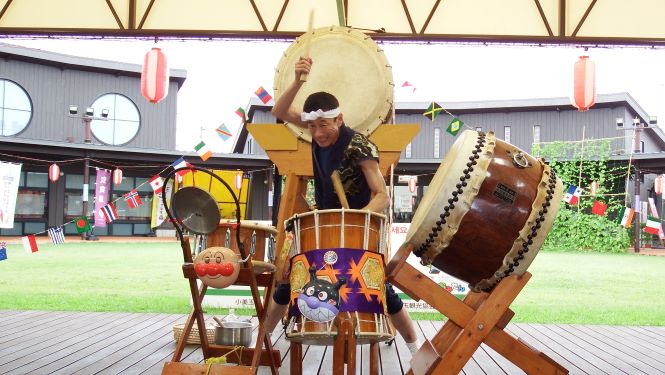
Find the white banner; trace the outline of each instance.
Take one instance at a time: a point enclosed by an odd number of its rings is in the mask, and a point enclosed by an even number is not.
[[[163,203],[162,199],[161,194],[154,194],[153,197],[153,214],[151,220],[151,228],[155,228],[162,224],[167,217],[166,209]],[[170,202],[171,197],[173,189],[173,183],[170,181],[167,185],[162,188],[164,189],[163,193],[166,197],[166,201]]]
[[[14,228],[14,217],[20,179],[21,164],[8,163],[4,162],[0,162],[0,228]]]

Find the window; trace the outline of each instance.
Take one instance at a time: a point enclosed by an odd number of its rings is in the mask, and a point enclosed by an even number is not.
[[[106,108],[109,112],[107,120],[93,120],[91,123],[91,129],[94,136],[103,143],[110,145],[123,145],[131,141],[138,133],[140,125],[140,117],[138,109],[134,103],[128,98],[119,94],[105,94],[94,101],[92,105],[96,113]]]
[[[412,153],[411,148],[412,144],[413,143],[409,142],[406,147],[405,150],[405,158],[410,158],[412,157]]]
[[[17,197],[15,214],[17,218],[45,218],[46,214],[46,196],[48,184],[48,174],[37,172],[25,172],[25,176],[20,183],[20,187]]]
[[[507,143],[511,143],[511,127],[509,126],[504,126],[504,141]]]
[[[20,86],[14,82],[0,78],[0,135],[7,136],[11,136],[19,134],[27,127],[31,120],[32,114],[32,103],[26,91]]]
[[[533,128],[533,143],[536,144],[540,144],[541,142],[541,138],[540,134],[541,134],[540,130],[540,125],[534,125]]]
[[[440,156],[440,129],[435,127],[434,132],[434,142],[433,157],[435,158],[439,158]]]

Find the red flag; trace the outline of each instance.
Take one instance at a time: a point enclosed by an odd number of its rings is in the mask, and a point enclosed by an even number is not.
[[[597,215],[600,216],[604,216],[605,212],[607,208],[607,203],[606,203],[602,201],[596,200],[592,208],[592,213]]]

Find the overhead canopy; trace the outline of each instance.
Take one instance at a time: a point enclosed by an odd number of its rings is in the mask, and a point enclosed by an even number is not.
[[[465,41],[586,44],[635,44],[658,45],[665,43],[665,23],[661,20],[665,11],[665,1],[658,0],[380,0],[131,0],[0,0],[0,34],[81,35],[135,37],[191,37],[214,38],[293,38],[307,31],[310,9],[314,8],[314,27],[344,24],[351,27],[368,30],[374,40]]]

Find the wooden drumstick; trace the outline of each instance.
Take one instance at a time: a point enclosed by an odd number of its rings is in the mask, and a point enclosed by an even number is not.
[[[308,22],[307,34],[311,34],[313,29],[314,8],[313,10],[313,7],[310,11]],[[309,58],[310,56],[310,47],[311,41],[305,41],[303,47],[303,53],[302,58]],[[300,81],[302,82],[306,82],[308,77],[308,73],[302,73],[300,76]]]
[[[349,205],[345,194],[339,173],[337,170],[334,170],[331,176],[332,181],[334,189],[337,195],[342,206],[342,208],[348,209]]]

